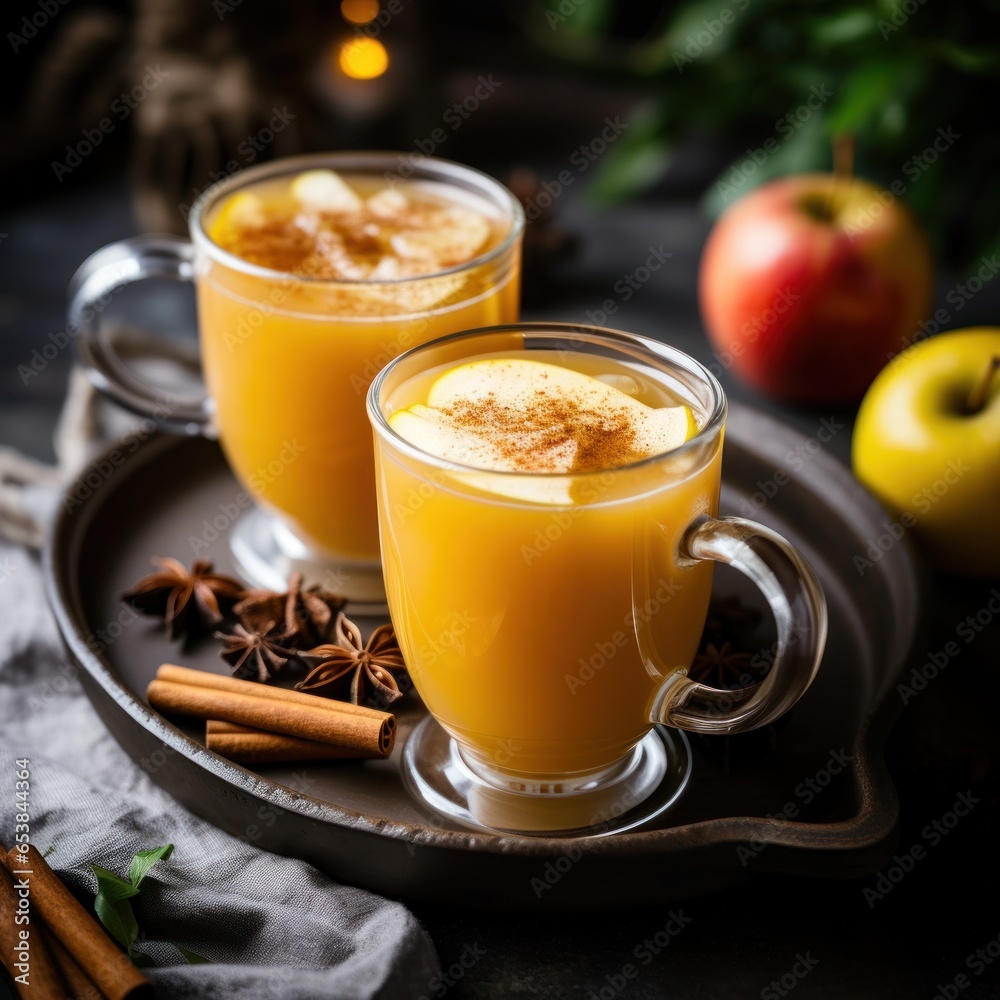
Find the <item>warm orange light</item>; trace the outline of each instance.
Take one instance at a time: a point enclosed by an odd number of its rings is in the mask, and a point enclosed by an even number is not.
[[[356,79],[372,79],[384,74],[390,64],[387,50],[377,39],[366,37],[358,37],[341,43],[338,60],[340,68],[346,75]]]
[[[368,23],[377,17],[380,7],[378,0],[341,0],[340,8],[343,17],[348,21],[354,24],[361,25]]]

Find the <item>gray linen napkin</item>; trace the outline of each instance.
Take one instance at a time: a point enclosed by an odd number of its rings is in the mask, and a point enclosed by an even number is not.
[[[48,861],[90,910],[97,885],[89,864],[96,863],[124,876],[134,852],[170,842],[176,846],[173,857],[157,866],[144,884],[139,911],[140,925],[152,943],[147,949],[158,961],[175,963],[149,971],[158,996],[171,1000],[275,997],[290,1000],[345,998],[403,1000],[422,996],[439,970],[433,944],[406,907],[356,888],[335,884],[308,864],[261,851],[193,816],[155,785],[108,734],[80,688],[76,670],[63,652],[44,596],[37,558],[21,547],[0,543],[0,841],[13,843],[14,760],[30,759],[30,808],[32,841],[43,853],[52,847]],[[186,965],[173,947],[155,942],[175,942],[209,959],[212,964]]]

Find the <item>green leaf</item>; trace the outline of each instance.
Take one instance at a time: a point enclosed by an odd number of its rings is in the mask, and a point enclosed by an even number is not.
[[[160,847],[137,852],[130,865],[129,878],[131,884],[137,888],[153,866],[161,860],[167,860],[174,850],[173,844],[167,844]]]
[[[776,177],[825,169],[829,166],[830,150],[824,124],[822,111],[817,111],[788,136],[778,133],[750,146],[747,151],[726,168],[702,197],[702,207],[711,218],[716,217],[729,206],[761,183]],[[769,153],[765,147],[769,138],[780,142],[778,148]],[[792,128],[785,117],[783,127]]]
[[[130,904],[124,899],[113,901],[99,893],[94,902],[94,910],[104,926],[129,954],[138,932],[138,926]]]
[[[180,945],[175,945],[188,962],[190,964],[211,964],[209,960],[188,949],[187,949]]]
[[[905,62],[884,60],[867,63],[850,74],[836,93],[830,108],[828,124],[832,134],[848,133],[855,134],[868,127],[877,126],[884,116],[886,107],[893,103],[898,103],[898,98],[910,73],[910,66]]]
[[[90,865],[98,881],[98,897],[113,903],[122,900],[138,895],[139,890],[135,885],[121,878],[114,873],[97,865]]]
[[[608,151],[599,165],[596,175],[587,190],[588,199],[594,204],[610,204],[621,200],[652,185],[665,174],[673,159],[673,144],[662,133],[660,112],[656,109],[645,107],[635,112],[628,123],[629,129]]]
[[[832,46],[848,44],[876,34],[877,20],[873,11],[866,7],[857,7],[839,11],[832,15],[816,19],[811,26],[813,36],[819,43]]]
[[[136,967],[143,969],[155,967],[155,962],[151,957],[140,951],[132,951],[130,956],[133,963]]]
[[[983,74],[994,74],[996,70],[1000,56],[995,48],[977,49],[944,39],[939,39],[930,43],[929,47],[931,51],[944,61],[956,69],[976,75]]]

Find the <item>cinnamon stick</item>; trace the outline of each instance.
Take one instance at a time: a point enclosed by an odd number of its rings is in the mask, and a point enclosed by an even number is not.
[[[103,1000],[103,995],[89,978],[75,959],[71,956],[46,926],[42,935],[68,987],[68,996],[74,1000]]]
[[[341,714],[383,720],[390,714],[372,708],[279,687],[170,664],[163,664],[158,668],[156,679],[273,700],[278,700],[315,707],[327,706]]]
[[[5,867],[0,866],[0,957],[14,981],[20,998],[43,1000],[64,1000],[69,994],[69,990],[41,933],[41,922],[31,908],[18,910],[20,897],[15,881]]]
[[[364,751],[371,757],[389,757],[395,740],[395,718],[387,713],[376,713],[375,717],[339,710],[343,704],[314,696],[301,695],[312,700],[308,703],[264,697],[170,681],[155,679],[147,687],[147,699],[153,707],[164,712],[230,722],[276,733]]]
[[[137,1000],[141,997],[152,997],[152,989],[149,981],[105,933],[95,920],[70,892],[33,846],[29,846],[27,852],[12,849],[4,857],[6,865],[14,879],[27,878],[32,908],[41,915],[53,935],[86,973],[107,1000]]]
[[[252,764],[363,758],[369,755],[362,749],[335,745],[279,734],[219,720],[208,720],[206,726],[206,747],[234,762]]]

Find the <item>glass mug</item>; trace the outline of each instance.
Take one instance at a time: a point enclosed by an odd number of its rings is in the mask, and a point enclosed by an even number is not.
[[[413,349],[391,362],[373,381],[367,400],[374,431],[382,557],[388,605],[413,682],[431,714],[412,734],[404,751],[404,777],[412,793],[438,813],[472,826],[519,832],[567,831],[612,832],[644,823],[668,806],[686,781],[686,741],[658,724],[705,733],[737,733],[766,725],[789,709],[808,688],[819,666],[826,635],[826,603],[816,574],[797,551],[772,530],[743,518],[717,518],[727,403],[721,386],[705,367],[676,349],[637,336],[584,326],[528,323],[458,334]],[[437,458],[394,433],[387,420],[394,410],[423,401],[436,371],[490,354],[547,360],[593,375],[612,373],[663,404],[690,406],[700,429],[686,444],[615,470],[567,474],[484,471]],[[779,641],[773,667],[763,681],[738,691],[716,690],[687,677],[703,631],[716,561],[731,564],[759,586],[773,611]]]
[[[371,436],[365,413],[365,395],[372,378],[385,363],[408,348],[445,334],[485,324],[515,321],[519,313],[520,250],[524,219],[519,201],[497,181],[469,167],[424,157],[405,181],[476,207],[491,218],[495,234],[487,249],[468,262],[419,278],[347,281],[293,275],[253,264],[221,248],[210,236],[212,222],[228,198],[253,186],[321,168],[390,186],[401,155],[388,151],[312,155],[274,161],[233,175],[210,188],[195,203],[189,217],[190,241],[168,236],[136,238],[109,245],[88,258],[72,281],[70,317],[80,330],[81,353],[96,386],[129,409],[152,417],[168,429],[218,436],[230,467],[257,505],[240,516],[229,537],[242,573],[260,585],[284,591],[289,571],[296,568],[349,596],[356,610],[384,605],[378,547]],[[117,287],[148,277],[193,280],[196,286],[201,362],[208,391],[203,399],[193,401],[147,383],[125,364],[97,321],[103,303]]]

